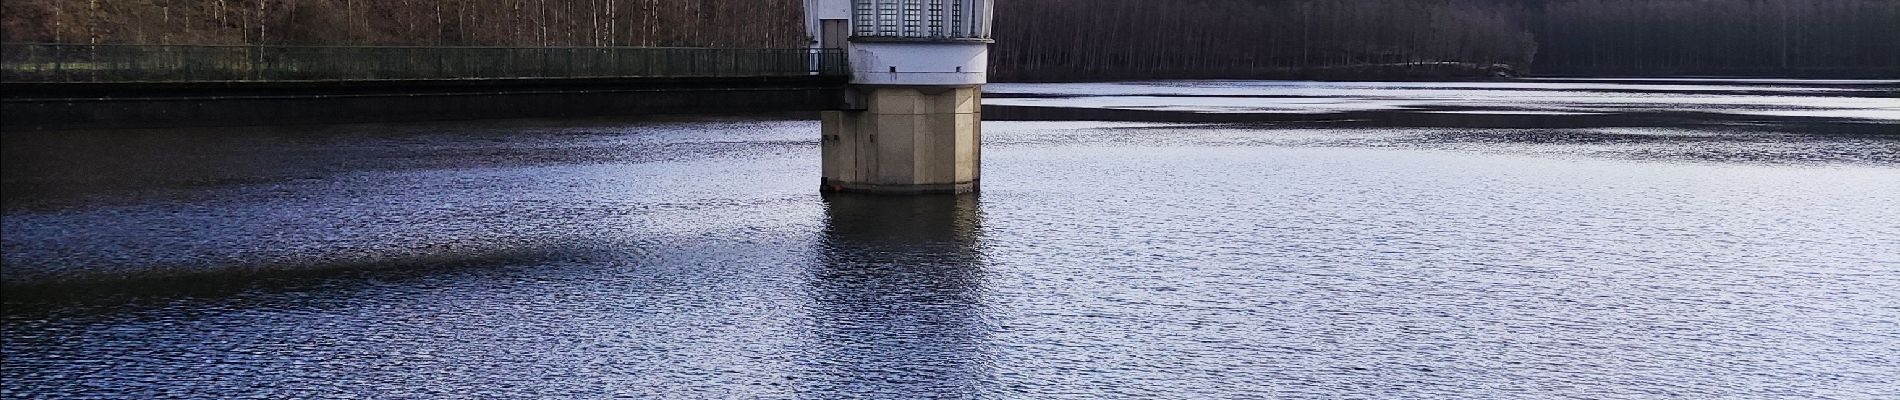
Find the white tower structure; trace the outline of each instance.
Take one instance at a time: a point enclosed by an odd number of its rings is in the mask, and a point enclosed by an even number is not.
[[[971,192],[977,190],[980,172],[981,114],[981,86],[987,82],[988,54],[993,0],[806,0],[807,20],[814,47],[845,49],[852,73],[851,81],[860,109],[825,112],[823,119],[823,189],[899,194]]]

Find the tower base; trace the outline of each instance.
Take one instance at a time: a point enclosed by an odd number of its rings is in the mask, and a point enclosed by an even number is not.
[[[980,171],[981,115],[981,86],[947,87],[913,86],[864,86],[858,88],[865,96],[867,108],[862,111],[828,111],[823,113],[823,137],[822,141],[823,181],[821,189],[826,191],[895,194],[964,193],[977,191]]]

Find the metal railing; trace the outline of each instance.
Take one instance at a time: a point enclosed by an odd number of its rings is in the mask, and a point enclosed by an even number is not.
[[[40,44],[0,44],[0,80],[27,82],[142,82],[381,80],[623,77],[697,77],[842,76],[850,73],[842,49],[741,49],[598,47],[405,47],[379,46],[130,45]]]

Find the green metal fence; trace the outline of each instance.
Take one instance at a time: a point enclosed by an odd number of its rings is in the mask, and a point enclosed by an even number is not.
[[[72,44],[0,44],[0,80],[30,82],[104,82],[263,81],[614,77],[688,77],[839,76],[849,74],[843,51],[835,49],[743,49],[594,47],[504,48],[500,47],[253,46],[231,45],[94,45]]]

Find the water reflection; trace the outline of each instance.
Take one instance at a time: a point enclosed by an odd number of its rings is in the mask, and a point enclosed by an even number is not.
[[[991,120],[1129,121],[1269,124],[1276,127],[1356,128],[1520,128],[1695,127],[1770,126],[1793,131],[1893,135],[1892,122],[1900,119],[1892,81],[1651,81],[1582,80],[1558,82],[1511,80],[1492,82],[1412,82],[1171,81],[1074,84],[1001,84],[986,86],[985,117]]]
[[[811,120],[567,126],[418,124],[289,135],[221,131],[7,135],[1,281],[37,283],[151,272],[165,278],[0,290],[0,398],[1263,398],[1508,398],[1523,392],[1568,398],[1893,398],[1900,254],[1890,238],[1900,237],[1900,141],[1891,124],[1721,121],[1685,126],[1582,121],[1575,129],[1377,128],[1403,119],[1332,125],[1002,121],[986,115],[985,163],[995,171],[983,197],[819,197],[807,184],[818,156]],[[108,145],[161,150],[130,161],[65,152]],[[180,168],[164,181],[169,166],[200,161],[250,168]],[[1689,106],[1672,115],[1707,115]]]
[[[1304,113],[1199,112],[1177,110],[985,105],[984,114],[987,121],[1110,121],[1217,124],[1241,124],[1262,129],[1308,128],[1341,129],[1391,128],[1560,129],[1615,127],[1681,127],[1730,129],[1740,125],[1780,131],[1819,132],[1862,135],[1894,135],[1893,124],[1834,115],[1833,110],[1787,111],[1787,115],[1766,118],[1756,115],[1677,110],[1665,111],[1628,110],[1612,112],[1572,112],[1517,109],[1502,107],[1420,106],[1402,110],[1371,110]]]
[[[891,197],[833,194],[825,197],[829,218],[824,237],[822,259],[814,268],[815,323],[817,380],[809,389],[828,399],[844,395],[940,397],[965,397],[977,392],[984,383],[993,381],[983,346],[992,328],[983,306],[984,264],[978,246],[982,216],[977,195],[905,197]]]

